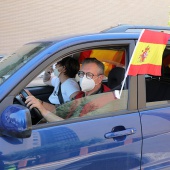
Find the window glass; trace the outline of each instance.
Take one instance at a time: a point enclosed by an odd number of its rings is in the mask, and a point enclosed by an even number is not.
[[[36,56],[39,52],[43,51],[43,50],[48,47],[53,43],[49,42],[44,42],[42,43],[33,43],[27,44],[22,47],[14,53],[8,56],[7,56],[0,60],[0,84],[1,84],[9,77],[13,74],[21,67],[31,59]]]
[[[161,76],[157,76],[147,75],[145,76],[146,86],[146,98],[147,104],[145,105],[149,106],[156,105],[160,105],[169,103],[170,97],[170,48],[167,46],[164,51],[162,59],[161,74]]]
[[[42,72],[33,80],[26,86],[28,87],[41,86],[45,86],[45,85],[43,81],[43,79],[44,71]]]

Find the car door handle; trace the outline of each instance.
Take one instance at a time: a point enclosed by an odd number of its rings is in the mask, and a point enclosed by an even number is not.
[[[130,128],[125,130],[114,132],[110,132],[105,134],[105,138],[110,139],[110,138],[114,138],[124,136],[131,135],[135,133],[136,131],[136,129],[132,128]]]

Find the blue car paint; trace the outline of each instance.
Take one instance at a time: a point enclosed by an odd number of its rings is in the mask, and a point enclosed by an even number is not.
[[[140,112],[141,116],[142,127],[143,139],[143,149],[142,153],[143,157],[142,164],[142,168],[147,170],[148,169],[159,169],[165,168],[170,166],[170,161],[169,163],[170,157],[170,149],[169,145],[170,139],[170,112],[169,114],[170,107],[164,107],[166,108],[157,109],[146,111],[144,111]]]
[[[12,166],[12,164],[18,167],[21,163],[25,161],[26,167],[30,168],[34,165],[36,169],[48,169],[49,166],[53,169],[74,169],[75,167],[86,168],[90,170],[94,169],[95,166],[98,170],[105,168],[114,167],[120,169],[125,169],[125,163],[122,161],[126,161],[126,169],[128,169],[140,167],[141,155],[140,156],[141,142],[141,137],[140,120],[138,112],[133,114],[125,115],[113,117],[104,118],[95,120],[91,120],[80,122],[59,126],[55,126],[49,127],[46,124],[46,128],[40,129],[33,129],[32,134],[30,138],[20,139],[14,139],[8,143],[8,148],[5,147],[1,150],[2,154],[1,159],[4,163]],[[113,139],[107,139],[104,137],[105,133],[111,131],[113,127],[120,126],[118,125],[122,125],[126,127],[132,126],[136,128],[136,133],[132,135],[128,136],[123,140],[118,141]],[[4,136],[4,138],[0,138],[0,143],[7,145],[7,141]],[[100,131],[96,130],[100,127]]]

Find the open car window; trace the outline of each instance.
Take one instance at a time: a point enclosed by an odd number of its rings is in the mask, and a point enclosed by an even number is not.
[[[156,106],[164,104],[168,104],[170,100],[170,47],[168,46],[167,46],[164,51],[162,59],[161,76],[159,76],[145,75],[146,87],[146,96],[147,106]]]
[[[86,58],[91,58],[95,57],[96,58],[103,63],[105,67],[103,83],[104,82],[106,85],[108,81],[108,76],[110,71],[114,68],[116,67],[125,68],[125,63],[126,49],[123,47],[114,47],[112,48],[107,49],[103,48],[91,49],[76,53],[73,54],[72,57],[77,59],[79,62],[81,67],[82,61]],[[43,84],[43,79],[44,71],[42,71],[38,76],[27,85],[27,87],[33,87],[37,85],[38,86],[45,86],[44,82]],[[79,81],[79,77],[77,76],[76,75],[76,80]],[[53,62],[56,63],[57,63],[57,61]],[[123,78],[122,76],[121,80]]]
[[[64,119],[64,120],[83,117],[87,116],[92,118],[94,116],[101,115],[105,116],[107,114],[115,115],[124,113],[122,111],[127,111],[128,91],[128,85],[126,81],[120,99],[115,95],[115,91],[120,90],[122,86],[123,78],[124,80],[126,61],[128,52],[126,47],[119,47],[115,46],[117,47],[98,48],[85,50],[68,55],[68,57],[72,57],[79,61],[80,69],[84,59],[89,58],[95,58],[102,62],[105,68],[104,73],[104,77],[102,83],[103,85],[109,87],[110,91],[83,97],[70,101],[59,106],[56,106],[56,110],[54,114]],[[50,85],[45,84],[43,81],[43,77],[45,70],[39,74],[35,79],[28,84],[26,88],[37,98],[43,101],[51,104],[49,100],[50,95],[54,92],[54,87]],[[54,66],[54,64],[61,60],[61,58],[52,62],[50,66]],[[75,76],[76,80],[80,86],[80,81],[78,75]],[[54,76],[54,72],[50,75]],[[38,120],[34,122],[39,122]]]
[[[82,61],[86,58],[91,58],[95,57],[96,58],[104,64],[105,68],[104,74],[105,76],[104,80],[106,80],[107,81],[109,73],[112,69],[116,67],[120,67],[124,68],[125,66],[125,60],[126,50],[123,48],[113,48],[109,49],[97,49],[87,50],[80,53],[78,59],[81,66]],[[77,55],[76,56],[77,58]]]

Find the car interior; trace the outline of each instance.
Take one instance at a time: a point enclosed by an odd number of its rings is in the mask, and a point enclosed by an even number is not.
[[[146,78],[146,101],[148,102],[163,101],[170,100],[170,48],[168,47],[166,47],[164,51],[162,59],[161,76],[158,76],[146,75],[145,80]]]
[[[84,97],[81,99],[76,99],[75,101],[71,101],[60,106],[56,108],[57,115],[67,119],[67,115],[71,114],[70,118],[80,117],[85,116],[91,116],[97,114],[102,114],[107,112],[111,112],[119,110],[127,109],[128,93],[128,78],[127,78],[123,87],[122,95],[120,100],[114,100],[112,92],[116,90],[121,90],[123,79],[124,81],[126,63],[128,63],[126,60],[128,53],[126,47],[110,47],[104,48],[100,48],[86,49],[86,50],[67,55],[76,58],[79,62],[81,68],[81,64],[84,59],[90,57],[94,57],[104,63],[105,69],[104,75],[103,84],[107,85],[112,91],[106,94],[101,94]],[[151,103],[157,101],[166,101],[170,100],[170,85],[169,87],[170,79],[170,48],[167,46],[163,53],[162,64],[162,76],[157,76],[145,75],[146,89],[146,102]],[[36,77],[33,81],[29,83],[25,89],[30,91],[35,97],[45,102],[49,103],[48,99],[54,88],[51,86],[43,84],[43,75],[44,71]],[[42,117],[40,113],[35,109],[30,110],[32,119],[32,123],[33,125],[37,124]],[[14,103],[25,105],[19,95],[14,99]],[[92,108],[90,110],[86,109],[86,113],[82,113],[83,107],[88,106],[88,108]],[[22,91],[22,96],[26,95]],[[75,109],[71,110],[70,106]],[[52,63],[55,64],[58,60]],[[77,79],[77,80],[79,84],[79,80]],[[78,78],[78,76],[75,77]]]
[[[69,55],[69,56],[73,57],[79,61],[81,68],[81,64],[84,59],[89,57],[93,58],[94,57],[101,61],[104,65],[105,67],[103,83],[111,89],[111,91],[117,90],[121,90],[121,85],[124,78],[125,70],[125,61],[126,49],[117,47],[112,48],[110,47],[108,48],[88,49],[83,51],[77,52],[73,54]],[[27,90],[37,98],[45,102],[49,103],[48,99],[54,88],[52,86],[46,85],[43,82],[43,75],[44,71],[36,77],[33,81],[29,83],[25,89]],[[42,117],[38,114],[36,109],[33,109],[29,112],[31,112],[32,118],[32,124],[37,124]],[[71,101],[57,108],[57,111],[59,115],[64,113],[69,114],[67,113],[70,109],[66,107],[71,105]],[[15,98],[14,103],[19,103],[23,105],[24,105],[24,103],[25,99],[21,99],[20,96],[25,96],[25,92],[21,90],[21,93]],[[97,95],[95,95],[88,97],[84,97],[84,98],[89,100],[93,100],[93,105],[94,103],[95,99],[97,103],[102,103],[97,101]],[[106,102],[105,104],[106,106],[109,102],[110,104],[109,93],[107,97],[107,95],[103,95],[103,99],[104,97]],[[80,117],[81,115],[81,111],[80,113],[77,109],[72,117]],[[80,104],[85,103],[86,103],[83,99]],[[76,77],[79,84],[79,79],[77,75]],[[54,64],[58,61],[56,61],[52,63]],[[126,83],[124,88],[125,90],[126,88]],[[101,95],[99,94],[100,95],[100,99],[101,99]],[[113,97],[110,99],[113,100]],[[86,114],[89,115],[93,115],[91,114]],[[94,110],[93,108],[93,112],[94,114]],[[126,106],[122,106],[125,107],[126,109]],[[74,105],[76,105],[75,102]],[[78,100],[80,99],[75,99]],[[88,113],[90,112],[89,110]]]

